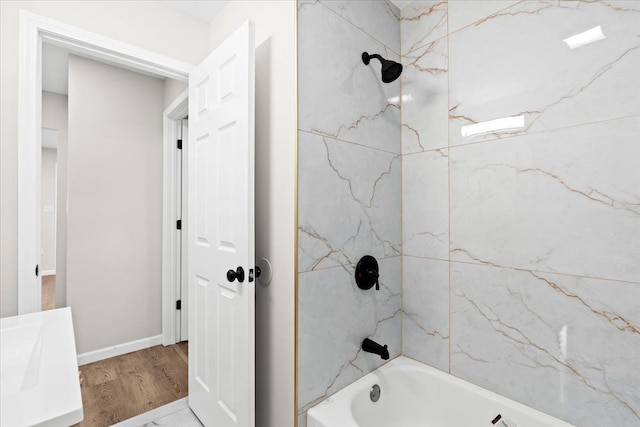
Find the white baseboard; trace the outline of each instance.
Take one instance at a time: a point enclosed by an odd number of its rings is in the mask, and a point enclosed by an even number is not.
[[[165,405],[115,424],[111,427],[137,427],[144,426],[148,424],[153,425],[156,424],[149,424],[159,419],[188,407],[188,396]]]
[[[54,275],[56,274],[56,270],[43,270],[40,274],[41,276],[45,276]]]
[[[80,366],[113,357],[132,352],[151,347],[162,344],[162,335],[157,335],[117,345],[80,354],[78,354],[78,365]]]

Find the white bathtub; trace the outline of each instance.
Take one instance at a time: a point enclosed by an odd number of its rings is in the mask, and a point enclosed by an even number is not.
[[[83,408],[78,373],[78,368],[73,327],[70,307],[48,311],[4,318],[0,319],[0,427],[46,426],[57,427],[71,425],[83,420]]]
[[[307,427],[501,427],[571,427],[572,425],[428,366],[403,356],[401,356],[372,372],[310,409],[307,414]],[[376,383],[380,388],[380,396],[378,402],[372,402],[369,391]],[[492,424],[499,414],[501,419]]]

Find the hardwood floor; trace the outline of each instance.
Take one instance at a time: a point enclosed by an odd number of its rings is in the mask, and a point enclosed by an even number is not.
[[[56,275],[48,275],[46,276],[42,276],[42,297],[41,299],[42,311],[54,309],[56,308],[55,290],[56,282]]]
[[[76,426],[108,426],[156,408],[184,397],[188,396],[188,342],[182,342],[175,345],[166,347],[161,345],[86,365],[80,367],[82,397],[84,409],[84,420]]]

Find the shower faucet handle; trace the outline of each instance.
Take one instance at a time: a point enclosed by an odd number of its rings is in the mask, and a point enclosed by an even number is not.
[[[361,258],[357,264],[355,274],[356,283],[360,289],[367,290],[375,285],[377,290],[379,290],[379,269],[377,261],[373,256],[366,255]]]

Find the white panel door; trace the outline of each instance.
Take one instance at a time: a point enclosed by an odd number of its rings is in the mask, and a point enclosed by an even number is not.
[[[255,349],[254,210],[254,36],[252,23],[246,22],[213,52],[189,75],[189,97],[188,190],[188,254],[189,312],[189,405],[206,427],[253,427],[255,423]],[[245,278],[237,277],[242,270]]]

